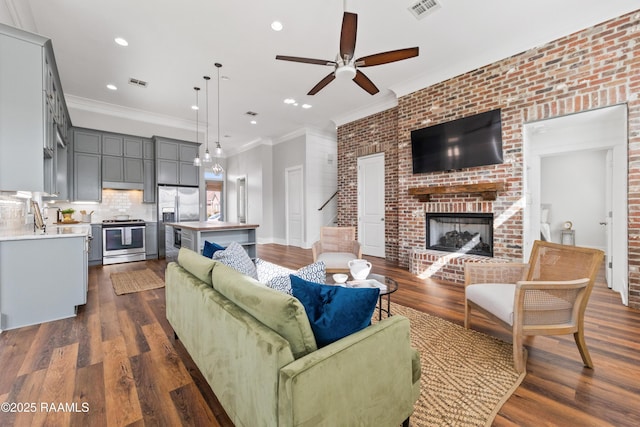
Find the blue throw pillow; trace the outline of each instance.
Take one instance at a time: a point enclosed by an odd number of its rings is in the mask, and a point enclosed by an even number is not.
[[[210,258],[212,258],[213,254],[217,251],[226,249],[226,248],[213,242],[205,241],[204,244],[203,252],[203,256]]]
[[[317,342],[318,348],[322,347],[369,326],[379,295],[379,288],[347,288],[339,286],[325,285],[307,281],[292,274],[290,277],[293,294],[304,306]]]

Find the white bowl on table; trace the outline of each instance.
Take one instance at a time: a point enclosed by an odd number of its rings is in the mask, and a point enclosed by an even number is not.
[[[349,275],[341,273],[335,273],[337,274],[333,274],[332,278],[336,284],[344,284],[347,280]]]

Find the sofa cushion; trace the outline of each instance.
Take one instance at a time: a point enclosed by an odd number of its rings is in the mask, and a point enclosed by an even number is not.
[[[178,255],[178,264],[194,276],[209,285],[212,286],[211,272],[215,262],[210,259],[199,254],[187,248],[180,248]]]
[[[325,285],[304,280],[294,275],[290,275],[291,282],[294,296],[300,300],[305,309],[311,325],[318,347],[322,347],[360,330],[370,325],[372,315],[378,300],[379,288],[348,288],[332,285]]]
[[[296,271],[256,258],[256,267],[259,281],[271,288],[292,295],[291,282],[289,276],[291,274],[295,275],[305,280],[317,283],[325,283],[326,279],[326,271],[324,262],[316,262],[300,268]]]
[[[226,249],[214,252],[212,259],[222,263],[233,268],[239,272],[247,275],[257,280],[257,274],[255,265],[244,248],[236,242],[232,242]]]
[[[288,341],[293,355],[296,359],[316,350],[317,345],[303,305],[294,297],[269,288],[251,277],[242,274],[230,267],[216,262],[212,272],[213,288],[262,323],[279,334]]]
[[[205,239],[202,255],[209,258],[212,258],[213,254],[218,251],[221,250],[225,250],[226,248],[216,243],[207,241]]]

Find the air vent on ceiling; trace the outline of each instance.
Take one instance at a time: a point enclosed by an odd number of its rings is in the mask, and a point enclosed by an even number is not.
[[[247,110],[246,115],[253,116],[257,116],[258,114],[257,112],[249,111],[248,112]]]
[[[144,81],[137,79],[133,78],[129,78],[129,84],[133,84],[132,85],[141,87],[146,88],[148,84],[146,81]]]
[[[440,3],[436,0],[420,0],[417,2],[412,4],[408,9],[417,19],[421,19],[430,14],[434,12],[441,7]]]

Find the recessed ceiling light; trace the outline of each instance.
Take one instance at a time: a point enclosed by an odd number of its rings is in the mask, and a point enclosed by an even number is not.
[[[257,121],[256,120],[252,120],[249,122],[253,125],[256,125],[257,123]]]
[[[308,109],[312,107],[312,105],[308,104],[302,104],[302,108],[304,109]]]
[[[222,79],[220,80],[226,81],[230,80],[230,77],[225,75],[224,75],[220,77]]]
[[[284,100],[284,103],[287,104],[294,104],[296,103],[295,99],[289,98],[288,98]]]
[[[275,31],[281,31],[283,28],[283,24],[279,21],[273,21],[271,24],[271,28]]]
[[[191,108],[193,110],[199,110],[199,107],[196,105],[192,105]]]
[[[116,37],[114,40],[118,45],[123,46],[128,46],[128,43],[126,39],[120,37]]]
[[[110,90],[114,91],[117,90],[117,86],[116,86],[113,84],[107,84],[106,88],[107,87]]]

